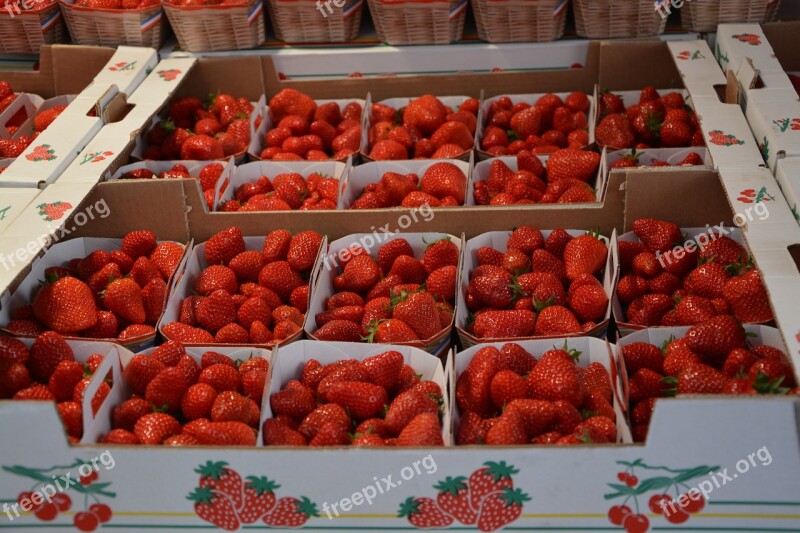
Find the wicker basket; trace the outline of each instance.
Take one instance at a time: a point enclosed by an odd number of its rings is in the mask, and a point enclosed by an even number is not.
[[[685,3],[681,10],[681,22],[684,29],[694,32],[716,32],[718,24],[729,23],[760,23],[770,21],[777,13],[781,1],[761,0],[725,0],[724,5],[721,0],[694,0]]]
[[[380,40],[391,45],[447,44],[460,40],[462,36],[468,0],[451,0],[447,1],[429,0],[417,0],[388,2],[380,0],[367,0],[376,31]]]
[[[662,17],[655,9],[653,0],[573,0],[577,34],[584,37],[597,39],[608,38],[626,38],[652,36],[660,34],[664,31],[666,24],[666,17]]]
[[[165,33],[166,17],[163,16],[161,5],[150,6],[146,8],[136,10],[130,9],[99,9],[74,6],[73,0],[60,0],[62,12],[72,39],[76,44],[87,45],[112,46],[122,45],[141,46],[159,48]]]
[[[0,52],[15,54],[38,54],[42,45],[64,42],[66,35],[63,18],[58,3],[55,2],[44,7],[34,10],[27,10],[17,13],[9,2],[7,8],[0,10]]]
[[[166,2],[162,4],[181,48],[189,52],[212,51],[255,48],[265,41],[265,27],[262,0],[250,0],[246,5],[178,6]]]
[[[471,0],[476,22],[479,38],[492,43],[509,42],[538,42],[555,40],[563,36],[565,28],[567,9],[570,0]]]
[[[267,6],[277,39],[283,41],[291,43],[322,43],[345,42],[355,40],[358,36],[363,12],[364,0],[348,0],[342,6],[338,6],[332,1],[324,1],[320,3],[308,0],[268,0]]]

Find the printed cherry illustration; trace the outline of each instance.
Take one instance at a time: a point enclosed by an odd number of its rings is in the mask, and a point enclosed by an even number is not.
[[[76,528],[82,531],[92,531],[96,529],[99,525],[99,521],[97,517],[93,513],[89,512],[79,512],[74,515],[73,521]]]
[[[55,504],[49,502],[45,502],[34,510],[34,513],[37,518],[43,521],[50,521],[56,518],[58,514],[58,510]]]
[[[86,475],[81,475],[79,480],[82,485],[88,485],[92,483],[94,481],[98,479],[98,475],[96,471],[92,471],[90,474]]]
[[[629,475],[625,472],[621,472],[617,474],[617,479],[622,482],[626,482],[627,479]]]
[[[63,493],[59,493],[52,496],[52,500],[58,510],[63,512],[68,510],[71,508],[72,502],[70,498],[67,494]]]
[[[623,525],[623,521],[630,515],[631,515],[632,511],[629,506],[623,505],[621,506],[617,505],[610,508],[608,512],[608,518],[611,523],[615,525],[619,526]]]
[[[638,477],[637,477],[633,475],[628,475],[624,482],[630,487],[635,487],[638,483]]]
[[[667,521],[674,524],[681,524],[687,521],[691,516],[682,508],[678,506],[666,508],[664,511],[664,515]]]
[[[667,494],[654,494],[650,499],[648,503],[650,510],[654,513],[664,513],[668,506],[673,500],[673,498]]]
[[[628,514],[623,521],[623,526],[628,533],[644,533],[648,531],[649,527],[649,519],[644,514]]]
[[[684,506],[683,505],[683,510],[687,512],[692,514],[700,512],[705,506],[705,498],[696,490],[691,490],[686,493],[688,500]]]
[[[108,505],[99,503],[94,503],[89,508],[89,512],[94,514],[98,519],[101,523],[105,523],[109,521],[112,517],[112,513],[111,509]]]
[[[28,499],[29,501],[33,493],[25,491],[19,494],[17,498],[17,502],[21,505],[22,505],[22,501]],[[797,336],[800,337],[800,335]]]

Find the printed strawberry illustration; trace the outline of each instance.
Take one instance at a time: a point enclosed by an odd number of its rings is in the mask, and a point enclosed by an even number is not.
[[[738,139],[734,135],[727,134],[720,130],[713,130],[709,132],[709,135],[712,143],[722,146],[741,145],[745,144],[745,142]]]
[[[683,51],[679,53],[677,57],[681,60],[686,60],[690,59],[691,55],[692,54],[688,51]]]
[[[264,524],[274,527],[300,527],[311,517],[315,517],[319,516],[315,503],[304,496],[299,499],[291,497],[285,497],[278,500],[276,507],[270,512],[263,517]]]
[[[199,488],[208,488],[213,489],[228,497],[232,503],[235,510],[242,508],[243,498],[243,482],[241,476],[234,470],[227,468],[227,463],[222,461],[213,462],[208,460],[204,465],[200,465],[194,471],[200,474]]]
[[[466,477],[460,476],[454,478],[449,476],[433,487],[440,491],[437,496],[437,503],[441,510],[450,515],[463,524],[467,525],[471,525],[476,523],[478,516],[476,510],[470,505],[469,489],[466,483]]]
[[[43,203],[36,206],[39,210],[38,214],[46,221],[52,221],[57,220],[63,217],[64,213],[73,207],[69,202],[56,201],[51,203]]]
[[[186,498],[194,502],[194,510],[198,517],[217,526],[218,527],[230,531],[238,529],[240,524],[234,507],[229,497],[217,490],[213,490],[208,487],[198,487]]]
[[[732,37],[742,42],[753,46],[757,46],[761,44],[760,36],[753,34],[747,33],[743,33],[745,34],[741,34],[733,35]]]
[[[440,528],[447,527],[453,523],[453,518],[441,510],[433,499],[429,498],[417,498],[409,497],[402,503],[397,516],[407,518],[410,524],[418,528]]]
[[[792,121],[790,118],[786,118],[782,119],[777,119],[773,120],[773,125],[776,130],[780,132],[786,132],[789,127]]]
[[[118,72],[132,70],[135,68],[137,61],[130,62],[119,62],[109,68],[110,71]]]
[[[468,483],[469,487],[470,503],[474,509],[480,509],[483,502],[491,493],[501,491],[507,488],[513,488],[514,484],[511,476],[519,472],[517,468],[507,464],[504,461],[496,462],[489,461],[484,463],[484,467],[474,472],[470,477]]]
[[[80,165],[87,163],[95,163],[100,162],[106,159],[106,158],[114,155],[113,151],[98,151],[96,152],[90,152],[83,155]]]
[[[490,495],[485,499],[481,507],[477,525],[479,530],[487,532],[496,530],[517,520],[522,515],[522,507],[525,501],[531,501],[530,497],[519,489],[506,488],[501,492],[497,492]]]
[[[55,154],[55,150],[48,144],[42,144],[34,148],[32,152],[26,155],[26,159],[33,162],[48,161],[54,160],[58,157]]]
[[[181,73],[181,71],[177,69],[171,69],[167,70],[156,71],[157,73],[163,80],[168,81],[174,81]]]
[[[607,483],[615,492],[604,495],[606,500],[611,500],[624,497],[622,503],[611,507],[606,515],[613,525],[623,527],[628,533],[644,533],[650,529],[650,520],[645,513],[644,504],[640,504],[639,497],[647,498],[649,510],[657,515],[663,515],[667,522],[677,524],[686,522],[692,514],[700,512],[705,506],[705,498],[696,489],[681,493],[687,486],[689,480],[706,475],[710,472],[718,470],[718,466],[701,465],[694,468],[682,469],[648,465],[641,458],[632,462],[616,461],[626,469],[617,474],[618,483]],[[637,469],[646,472],[656,471],[652,477],[639,479],[636,474]]]
[[[275,489],[279,488],[278,484],[263,476],[258,477],[254,476],[247,476],[247,481],[244,486],[244,501],[242,506],[238,513],[240,521],[245,524],[250,524],[255,522],[266,514],[275,507],[276,503]]]
[[[800,118],[793,118],[790,126],[792,130],[800,130]]]

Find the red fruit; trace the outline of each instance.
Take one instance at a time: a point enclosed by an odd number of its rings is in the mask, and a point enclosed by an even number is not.
[[[532,311],[526,310],[501,310],[499,311],[488,311],[480,313],[476,318],[474,324],[474,330],[476,335],[480,338],[512,338],[527,337],[533,335],[536,322],[536,316]]]
[[[565,307],[557,305],[552,305],[543,309],[536,318],[535,331],[535,335],[540,336],[550,336],[576,333],[582,330],[580,324],[572,311]]]
[[[37,337],[30,350],[30,354],[27,364],[30,373],[30,377],[34,380],[41,383],[47,383],[59,364],[63,361],[74,361],[74,355],[72,350],[61,335],[52,331],[48,331]]]
[[[134,433],[142,444],[161,444],[166,438],[181,433],[180,423],[173,417],[164,413],[150,413],[141,417],[136,423],[134,429]]]
[[[348,410],[353,417],[359,420],[363,420],[377,415],[382,412],[383,407],[388,401],[386,390],[379,386],[368,383],[358,382],[345,382],[333,383],[328,391],[327,396],[329,401],[336,403]]]
[[[721,364],[733,349],[745,347],[745,333],[742,326],[735,317],[728,315],[721,315],[696,325],[689,329],[685,337],[687,345],[691,350],[707,357],[712,362]]]
[[[304,524],[309,518],[319,516],[315,504],[306,497],[299,499],[289,497],[285,497],[278,500],[276,507],[263,518],[264,523],[272,527],[298,527]]]
[[[150,381],[146,387],[145,396],[146,400],[161,410],[165,409],[172,414],[180,413],[181,399],[187,387],[185,377],[181,369],[176,367],[170,367],[163,370]]]
[[[679,226],[669,222],[653,219],[638,219],[633,222],[633,230],[636,235],[647,247],[650,251],[664,253],[670,250],[675,246],[681,244],[682,234]]]
[[[726,282],[723,288],[723,294],[736,318],[747,323],[761,323],[771,321],[774,317],[768,295],[758,270],[752,269],[743,274],[735,277]]]
[[[553,350],[544,354],[531,372],[527,379],[528,390],[531,397],[549,401],[564,400],[579,408],[583,404],[585,389],[576,365],[571,359],[568,352],[561,350]]]
[[[649,519],[644,514],[635,514],[631,513],[624,517],[623,522],[623,526],[628,533],[646,533],[649,529]]]
[[[441,510],[445,513],[455,517],[461,524],[470,525],[477,523],[477,513],[471,506],[469,502],[469,489],[466,483],[467,478],[462,476],[454,478],[449,476],[434,486],[438,491],[436,502]]]
[[[584,150],[564,149],[556,152],[551,156],[547,163],[547,176],[548,182],[554,182],[563,179],[575,179],[583,182],[587,182],[594,178],[600,163],[600,157],[599,153]]]
[[[205,244],[205,260],[208,265],[223,264],[227,263],[237,255],[245,250],[245,245],[241,230],[236,227],[231,227],[214,234]]]
[[[407,518],[410,524],[417,528],[442,528],[447,527],[453,523],[453,518],[449,515],[442,511],[437,502],[429,498],[417,498],[409,497],[402,503],[397,515],[402,518]]]
[[[530,501],[530,497],[519,489],[505,488],[502,492],[489,495],[484,501],[481,507],[478,522],[478,528],[482,531],[492,531],[500,528],[517,520],[522,515],[522,507],[526,501]]]
[[[204,368],[200,373],[198,379],[198,383],[206,383],[212,386],[217,392],[228,391],[239,391],[241,387],[241,376],[234,367],[221,363],[217,363]]]
[[[197,487],[187,498],[194,502],[194,510],[198,517],[213,524],[218,527],[230,531],[238,529],[240,525],[236,509],[228,496],[223,493],[213,490],[207,487]]]
[[[484,502],[491,494],[495,494],[508,488],[513,488],[514,483],[511,476],[519,472],[519,470],[503,461],[497,462],[488,461],[484,463],[484,467],[472,473],[469,478],[468,482],[470,493],[470,504],[475,509],[481,509]]]
[[[97,309],[94,298],[90,289],[86,284],[76,278],[70,277],[65,277],[43,286],[36,295],[32,303],[33,312],[36,318],[50,329],[66,333],[79,331],[92,327],[97,322]]]
[[[108,505],[99,503],[94,503],[89,508],[89,512],[95,515],[98,519],[100,523],[105,523],[109,521],[112,517],[112,510]]]
[[[165,366],[160,360],[150,357],[142,355],[135,355],[124,369],[123,375],[127,385],[131,388],[132,392],[140,396],[144,396],[147,386],[151,380],[163,370]]]
[[[417,415],[405,426],[398,436],[396,444],[398,446],[427,447],[440,446],[444,445],[441,426],[439,422],[438,414],[426,412]]]
[[[609,509],[608,516],[610,522],[615,525],[621,526],[623,522],[627,516],[632,514],[632,510],[626,505],[620,506],[614,506]]]
[[[619,150],[633,147],[635,143],[635,137],[627,118],[624,114],[615,112],[604,117],[595,129],[595,138],[600,146],[606,147],[610,150]]]
[[[76,528],[81,531],[94,531],[99,525],[99,519],[94,513],[82,511],[75,514],[73,518],[73,522]],[[52,504],[45,504],[36,511],[37,517],[43,520],[50,520],[54,519],[57,512],[54,505]],[[48,516],[52,513],[52,517]],[[56,511],[55,514],[51,511]]]

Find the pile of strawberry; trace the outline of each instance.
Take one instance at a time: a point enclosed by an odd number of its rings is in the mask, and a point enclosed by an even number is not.
[[[77,7],[82,7],[100,9],[136,10],[160,5],[160,0],[77,0],[74,5]]]
[[[67,105],[57,105],[41,111],[34,116],[33,123],[33,133],[30,135],[21,135],[15,139],[0,139],[0,157],[7,158],[16,158],[44,131],[49,127],[56,118],[66,109]],[[11,137],[16,133],[24,121],[25,116],[23,108],[6,123],[6,130]],[[12,93],[0,102],[0,106],[10,98],[9,104],[17,97]],[[4,87],[5,82],[0,82],[0,94],[6,89],[10,91],[10,87]]]
[[[467,182],[467,178],[462,170],[454,164],[449,162],[442,162],[431,165],[423,174],[421,178],[415,173],[402,174],[390,171],[383,174],[379,182],[367,185],[360,196],[352,204],[351,209],[368,209],[394,207],[418,207],[425,205],[432,207],[448,207],[464,205]]]
[[[442,159],[458,157],[473,148],[479,107],[479,101],[474,98],[468,98],[455,110],[445,105],[435,96],[428,94],[410,101],[406,107],[398,110],[388,105],[380,103],[373,103],[370,110],[370,128],[368,132],[369,157],[375,160],[398,160],[427,158]]]
[[[633,148],[630,154],[627,154],[614,162],[610,167],[611,169],[624,168],[631,168],[643,166],[656,167],[696,166],[703,166],[704,162],[702,156],[696,152],[691,152],[681,161],[673,165],[664,160],[654,159],[646,165],[640,164],[640,158],[642,153]]]
[[[104,443],[181,446],[204,445],[255,446],[260,416],[260,407],[270,363],[261,357],[252,357],[244,361],[235,361],[226,355],[212,351],[203,352],[199,363],[178,341],[167,341],[148,355],[141,354],[134,356],[124,368],[123,377],[133,396],[113,408],[110,431],[99,440]]]
[[[192,344],[271,344],[291,337],[301,331],[309,300],[309,276],[322,243],[322,237],[315,231],[303,231],[293,236],[287,230],[274,230],[266,236],[262,250],[247,250],[241,230],[235,226],[216,233],[205,243],[204,256],[206,267],[199,273],[192,289],[193,294],[181,300],[179,320],[167,323],[160,328],[166,338]]]
[[[453,317],[457,274],[461,250],[446,236],[428,245],[421,260],[415,258],[413,249],[406,239],[397,238],[387,242],[379,248],[376,261],[362,246],[354,245],[339,253],[341,271],[333,280],[334,294],[326,300],[326,310],[315,316],[317,328],[312,334],[317,340],[387,343],[426,343],[451,327]]]
[[[611,150],[634,148],[640,149],[658,147],[670,148],[705,145],[702,132],[697,116],[693,110],[687,106],[682,95],[677,92],[670,92],[662,97],[654,87],[648,86],[643,89],[638,103],[626,107],[623,98],[610,92],[603,92],[599,103],[601,120],[595,130],[595,137],[598,144]]]
[[[544,94],[533,105],[520,101],[515,104],[509,96],[503,96],[492,103],[487,114],[484,133],[480,141],[480,148],[494,156],[514,155],[525,149],[539,154],[552,153],[563,148],[581,149],[589,144],[588,123],[591,103],[588,94],[579,91],[569,94],[564,100],[556,94]]]
[[[6,81],[0,81],[0,112],[4,111],[7,108],[15,101],[18,95],[14,92],[12,87],[10,83]]]
[[[153,171],[145,167],[134,169],[122,174],[118,179],[196,179],[200,181],[201,186],[207,205],[211,208],[213,207],[215,188],[218,181],[224,170],[224,166],[220,163],[211,163],[202,168],[198,176],[192,176],[186,166],[177,162],[168,170],[160,172],[156,175]]]
[[[193,96],[179,97],[170,103],[166,118],[158,123],[147,133],[146,138],[149,145],[144,152],[143,159],[152,160],[214,160],[245,153],[250,141],[250,119],[255,107],[245,98],[236,98],[229,94],[220,93],[212,96],[208,102],[204,103],[198,98]]]
[[[362,360],[347,359],[324,365],[315,359],[308,360],[304,365],[300,379],[291,380],[279,391],[272,394],[270,400],[273,417],[266,420],[263,426],[264,445],[303,446],[443,446],[442,428],[439,418],[439,409],[443,402],[442,388],[434,381],[422,380],[413,368],[404,362],[403,355],[396,351],[388,351]]]
[[[234,198],[223,203],[220,208],[221,211],[272,211],[336,209],[340,184],[340,180],[314,171],[306,177],[298,173],[284,173],[275,175],[271,180],[266,176],[261,176],[257,180],[246,183],[236,188],[234,192]]]
[[[260,155],[261,159],[281,161],[302,160],[343,160],[359,151],[361,144],[361,123],[363,108],[358,102],[351,102],[342,109],[337,102],[329,102],[319,105],[310,96],[293,89],[284,89],[270,99],[268,110],[273,127],[266,134],[264,141],[265,147]]]
[[[708,233],[697,236],[686,236],[676,224],[667,221],[652,219],[639,219],[633,222],[633,230],[640,242],[619,241],[620,277],[617,287],[617,296],[625,308],[624,322],[641,326],[684,326],[698,323],[718,315],[732,314],[744,323],[764,323],[774,319],[768,296],[759,272],[743,246],[728,236],[715,233],[713,240]]]
[[[55,401],[69,440],[73,443],[77,443],[83,435],[83,424],[82,411],[84,391],[91,382],[93,374],[103,361],[103,356],[99,354],[89,355],[84,364],[76,360],[73,351],[62,336],[53,331],[47,331],[37,337],[29,350],[21,341],[10,337],[0,337],[0,399]],[[91,402],[93,414],[97,412],[110,391],[108,383],[103,382]]]
[[[563,336],[589,331],[604,319],[608,303],[608,297],[598,277],[605,265],[608,252],[606,243],[593,232],[575,238],[562,229],[553,230],[546,239],[538,229],[521,225],[510,234],[505,252],[485,246],[476,250],[476,267],[471,273],[465,297],[466,306],[472,314],[465,325],[465,331],[482,339],[500,339],[536,336]]]
[[[613,392],[609,372],[601,363],[591,363],[585,369],[576,365],[581,352],[569,350],[565,342],[563,349],[554,349],[542,354],[539,360],[518,344],[510,343],[499,349],[489,345],[477,351],[467,367],[458,378],[456,385],[456,397],[462,418],[455,438],[458,445],[482,444],[495,445],[614,443],[617,439],[616,415],[612,406]]]
[[[124,235],[119,249],[111,250],[98,249],[83,258],[74,258],[64,265],[47,267],[44,283],[36,294],[31,304],[12,310],[12,321],[4,327],[15,335],[33,336],[49,330],[80,337],[100,339],[117,339],[123,343],[155,332],[155,325],[163,312],[167,295],[167,285],[183,257],[185,247],[175,242],[158,242],[155,234],[148,230],[136,230]]]
[[[793,368],[787,355],[779,349],[768,345],[752,346],[741,323],[730,315],[719,315],[689,328],[681,339],[670,338],[662,348],[645,342],[634,342],[623,347],[622,354],[629,379],[629,401],[631,408],[631,422],[634,439],[639,443],[645,440],[656,398],[685,394],[787,394],[800,395]]]
[[[594,179],[600,164],[601,157],[598,152],[569,148],[557,150],[548,160],[546,167],[539,158],[528,150],[522,150],[517,153],[517,172],[513,171],[506,163],[499,159],[492,159],[488,179],[473,182],[473,193],[476,205],[515,205],[547,203],[583,203],[596,201],[595,191],[590,184]]]

